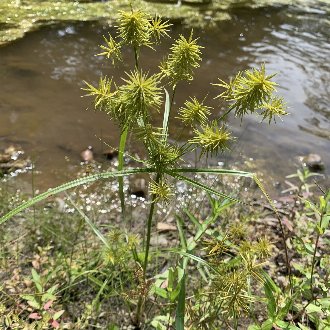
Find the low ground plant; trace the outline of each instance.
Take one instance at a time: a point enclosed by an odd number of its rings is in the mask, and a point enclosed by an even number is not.
[[[28,200],[0,218],[2,226],[11,218],[31,206],[56,194],[99,181],[118,180],[121,213],[116,226],[99,221],[84,209],[81,200],[67,193],[66,206],[71,209],[72,222],[61,221],[61,231],[51,228],[52,218],[42,221],[39,229],[34,230],[34,241],[40,251],[32,260],[33,270],[23,275],[29,285],[20,291],[14,300],[7,292],[8,285],[2,288],[3,298],[2,310],[7,311],[10,305],[15,312],[11,318],[3,317],[4,322],[16,322],[18,328],[27,329],[33,324],[38,328],[88,329],[97,328],[118,329],[130,325],[137,329],[237,329],[241,328],[260,329],[325,329],[329,324],[328,274],[326,249],[319,249],[329,225],[329,193],[323,191],[319,201],[314,203],[303,192],[311,192],[306,181],[310,175],[306,170],[297,174],[302,182],[294,193],[296,197],[286,220],[266,192],[255,173],[221,168],[197,168],[185,163],[185,157],[190,153],[197,154],[198,158],[215,156],[229,148],[235,139],[225,121],[231,112],[242,121],[247,114],[258,114],[269,123],[287,114],[283,99],[277,95],[274,74],[268,75],[264,65],[237,74],[227,82],[220,80],[215,85],[220,92],[213,97],[228,102],[228,110],[215,120],[206,97],[201,101],[192,95],[173,115],[177,85],[192,82],[196,68],[200,65],[203,50],[193,32],[174,41],[169,53],[159,65],[158,72],[151,74],[144,68],[139,56],[145,47],[157,50],[157,44],[170,35],[170,23],[132,8],[130,12],[120,12],[115,35],[106,36],[99,55],[115,63],[123,59],[123,52],[130,48],[134,56],[134,67],[123,75],[120,85],[112,77],[102,76],[97,86],[86,82],[87,95],[93,97],[95,109],[111,117],[120,126],[121,134],[118,151],[118,170],[92,173],[47,191]],[[220,191],[221,184],[213,186],[210,180],[202,181],[204,176],[216,178],[220,176],[247,178],[257,184],[276,219],[276,227],[279,232],[274,243],[269,232],[261,236],[253,232],[253,221],[257,216],[249,201],[243,201],[235,191]],[[189,205],[182,212],[173,212],[177,233],[177,242],[164,249],[157,241],[152,245],[152,230],[157,227],[157,209],[169,206],[179,193],[178,182],[194,189],[193,197],[206,196],[202,201],[207,207],[205,214]],[[150,176],[148,214],[133,221],[145,221],[144,229],[139,232],[130,232],[128,208],[129,200],[125,192],[124,176],[142,173]],[[174,117],[191,129],[195,136],[182,143],[176,142],[170,135],[169,127]],[[129,134],[133,134],[145,146],[145,159],[139,159],[128,154],[126,143]],[[285,279],[280,285],[272,279],[277,273],[269,266],[275,247],[281,260],[278,270]],[[291,230],[301,215],[307,225],[306,230]],[[155,127],[153,113],[163,111],[163,123],[161,127]],[[135,168],[125,167],[125,154],[141,165]],[[70,303],[77,300],[83,304],[77,313]],[[110,303],[118,312],[116,316],[106,306]],[[90,294],[80,292],[87,283]],[[293,262],[296,254],[302,259],[301,263]],[[43,261],[42,255],[50,257],[50,261]],[[20,275],[11,280],[19,281]],[[92,240],[91,233],[98,239]]]

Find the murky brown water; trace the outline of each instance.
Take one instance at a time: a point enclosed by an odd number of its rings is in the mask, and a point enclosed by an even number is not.
[[[212,31],[194,31],[201,36],[201,42],[205,47],[202,67],[196,72],[196,80],[189,85],[179,85],[176,107],[181,106],[189,94],[202,98],[210,91],[209,101],[215,108],[214,117],[220,112],[219,104],[211,99],[215,90],[209,84],[219,78],[226,79],[237,71],[265,62],[269,72],[279,72],[277,80],[282,87],[279,91],[286,99],[291,114],[275,125],[260,124],[260,118],[250,117],[245,119],[242,124],[235,118],[230,119],[235,135],[239,137],[230,157],[231,161],[243,159],[241,155],[264,160],[259,163],[273,177],[278,178],[295,171],[298,163],[295,157],[313,152],[321,154],[329,174],[330,162],[330,43],[330,31],[325,12],[321,10],[291,13],[287,8],[236,12],[232,21],[224,22]],[[35,177],[37,187],[45,188],[59,183],[75,175],[80,160],[79,151],[92,144],[97,154],[101,154],[103,147],[100,138],[112,145],[117,145],[119,133],[114,124],[107,119],[106,115],[88,110],[90,99],[81,97],[82,81],[96,82],[101,73],[119,77],[123,69],[129,70],[132,55],[127,52],[124,66],[115,69],[94,54],[99,51],[98,47],[107,29],[96,24],[68,24],[52,26],[30,34],[23,39],[0,49],[0,148],[12,143],[20,145],[33,160],[39,173]],[[158,60],[155,53],[147,50],[143,56],[152,71]],[[139,152],[139,145],[133,142],[130,149]],[[183,30],[177,25],[173,30],[176,35]],[[162,46],[166,52],[170,45],[169,41]],[[177,132],[182,130],[176,125]]]

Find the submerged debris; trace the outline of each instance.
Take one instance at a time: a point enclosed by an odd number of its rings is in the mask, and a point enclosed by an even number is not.
[[[318,172],[324,170],[324,164],[320,155],[310,153],[312,154],[307,155],[303,160],[307,167],[312,171]]]
[[[24,159],[20,157],[25,153],[21,150],[21,148],[11,145],[4,150],[5,151],[0,152],[0,175],[16,172],[17,170],[21,170],[26,169],[31,166],[31,163],[29,159]]]
[[[86,149],[81,152],[80,156],[82,161],[86,163],[91,162],[95,159],[94,158],[93,147],[92,146],[88,146]]]

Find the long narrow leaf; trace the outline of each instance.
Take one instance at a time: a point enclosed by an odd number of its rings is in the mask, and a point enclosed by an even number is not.
[[[118,161],[118,171],[122,171],[124,166],[124,155],[126,144],[127,137],[128,133],[128,127],[126,127],[122,132],[120,138],[119,150]],[[122,214],[124,215],[125,209],[125,201],[124,188],[124,184],[123,177],[119,177],[118,179],[119,187],[119,194]]]
[[[196,229],[201,229],[202,227],[202,226],[196,218],[188,209],[184,209],[185,214],[186,213],[188,217],[196,227]]]
[[[225,198],[239,203],[245,204],[245,203],[237,199],[220,192],[217,191],[213,189],[208,186],[201,183],[193,179],[191,179],[189,178],[176,173],[172,170],[165,173],[180,180],[185,181],[190,184],[194,186],[202,189],[207,192],[215,195],[219,197]]]
[[[171,172],[176,173],[195,173],[214,174],[231,175],[245,177],[253,178],[254,177],[254,173],[242,171],[224,169],[206,168],[174,168],[176,169],[171,169]]]
[[[151,173],[155,170],[151,168],[146,168],[144,169],[135,169],[119,171],[108,172],[104,172],[71,181],[59,186],[58,186],[38,195],[31,199],[23,203],[2,217],[0,219],[0,225],[8,220],[15,215],[35,204],[51,196],[78,186],[91,183],[96,181],[110,178],[126,176],[133,174],[140,173]]]
[[[182,249],[187,252],[187,242],[184,233],[183,226],[183,222],[182,218],[177,215],[176,216],[177,222],[177,226],[179,234]]]
[[[212,216],[210,216],[206,221],[205,220],[201,226],[200,230],[198,230],[194,238],[195,243],[196,242],[200,239],[210,226],[210,225],[216,221],[220,213],[220,211],[218,211]],[[218,209],[222,210],[236,203],[237,202],[233,201],[225,200],[225,203]]]
[[[190,253],[184,252],[185,251],[180,251],[172,249],[169,249],[170,252],[179,254],[180,255],[184,257],[186,257],[199,263],[200,263],[213,271],[217,273],[219,272],[208,263],[208,262],[201,258]]]
[[[185,275],[184,274],[180,282],[180,292],[178,297],[178,301],[176,310],[175,329],[178,330],[184,330],[184,326],[185,306],[185,295],[186,297],[185,288]]]
[[[168,123],[170,111],[170,99],[169,94],[165,88],[165,108],[163,120],[163,125],[162,129],[163,137],[163,142],[166,143],[168,134]]]
[[[67,193],[67,197],[72,205],[77,211],[81,216],[94,232],[96,235],[103,243],[107,248],[110,248],[110,246],[103,234],[102,234],[94,224],[88,217],[74,202],[68,194]]]

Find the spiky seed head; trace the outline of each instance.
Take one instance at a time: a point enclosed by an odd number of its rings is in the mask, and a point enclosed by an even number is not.
[[[166,169],[172,168],[172,167],[176,166],[185,150],[175,145],[169,144],[170,143],[165,143],[161,140],[154,140],[147,143],[147,147],[149,154],[149,158],[148,162],[150,167],[156,168],[158,172],[162,172]]]
[[[119,27],[118,25],[119,36],[122,40],[123,44],[131,46],[138,49],[142,46],[150,46],[151,44],[150,40],[151,34],[150,25],[147,14],[139,10],[133,11],[128,12],[120,11],[119,20]]]
[[[197,100],[196,97],[190,97],[190,100],[185,101],[184,106],[185,107],[180,108],[179,113],[179,117],[177,118],[181,119],[184,124],[194,126],[192,125],[198,124],[205,125],[207,121],[207,116],[211,115],[211,111],[212,107],[207,106]]]
[[[215,85],[225,89],[222,93],[217,96],[223,98],[231,103],[230,108],[235,110],[235,115],[241,118],[248,113],[253,113],[261,108],[262,104],[266,103],[271,99],[272,95],[275,91],[277,84],[271,80],[276,74],[266,75],[265,66],[262,64],[260,69],[253,68],[252,70],[246,70],[244,73],[240,72],[232,79],[227,83],[219,79],[220,83]]]
[[[182,34],[175,42],[171,48],[171,52],[166,61],[162,63],[161,68],[162,73],[166,76],[170,78],[173,84],[176,85],[179,81],[186,80],[193,80],[193,72],[195,68],[199,67],[201,59],[201,50],[203,47],[197,44],[197,39],[193,39],[193,33],[191,32],[190,36],[187,40]]]
[[[284,101],[283,98],[279,97],[273,97],[268,101],[263,102],[261,106],[262,111],[260,116],[264,116],[262,120],[268,119],[268,123],[270,124],[272,120],[272,118],[276,124],[276,116],[278,116],[281,120],[281,116],[288,115],[286,111],[286,106]]]
[[[140,241],[139,236],[136,234],[130,233],[129,232],[126,236],[127,245],[129,249],[131,249],[135,248],[139,245]]]
[[[118,229],[114,229],[109,231],[106,238],[109,244],[103,250],[103,259],[106,264],[118,265],[122,265],[126,264],[129,259],[130,261],[131,254],[131,250],[139,244],[139,240],[137,235],[131,234],[127,234],[123,232]]]
[[[223,313],[228,317],[238,316],[243,313],[247,313],[249,309],[249,305],[252,301],[252,297],[247,293],[248,284],[248,274],[244,271],[240,269],[234,270],[222,275],[221,277],[217,277],[212,286],[214,291],[217,291],[217,295],[222,307]]]
[[[94,87],[93,85],[88,83],[89,82],[84,81],[87,87],[82,89],[89,93],[83,96],[90,96],[94,97],[94,106],[96,110],[103,111],[111,115],[117,105],[116,96],[118,92],[116,89],[112,92],[112,79],[106,76],[104,77],[100,77],[98,87]]]
[[[169,27],[173,24],[171,24],[167,21],[162,21],[162,19],[158,16],[156,16],[149,21],[150,25],[150,31],[155,43],[160,43],[160,39],[163,37],[170,37],[168,33],[169,29]]]
[[[158,201],[168,203],[169,203],[173,195],[172,191],[172,187],[163,179],[158,183],[154,181],[153,180],[150,184],[150,191],[155,197],[157,202]]]
[[[247,234],[247,227],[242,223],[239,222],[235,222],[230,225],[228,234],[231,240],[235,241],[237,241],[235,242],[244,240]]]
[[[251,241],[243,240],[245,241],[242,241],[239,245],[239,250],[241,254],[254,253],[253,249],[253,245]]]
[[[228,146],[229,143],[234,140],[231,134],[225,126],[219,127],[217,121],[214,120],[209,124],[202,126],[201,130],[194,130],[196,136],[189,140],[189,143],[193,144],[197,144],[202,150],[202,154],[210,155],[212,156],[224,151],[225,149],[229,149]]]
[[[161,103],[161,98],[162,92],[159,86],[159,80],[158,75],[154,75],[148,76],[148,74],[141,71],[136,70],[126,74],[128,78],[122,80],[126,83],[119,87],[119,96],[121,107],[121,112],[126,115],[124,116],[126,123],[134,121],[141,117],[145,118],[149,116],[148,110],[152,108],[157,110]]]
[[[253,249],[257,256],[262,259],[266,259],[270,257],[271,255],[272,250],[273,246],[269,240],[265,237],[262,237],[258,239],[257,244],[256,242],[253,246]]]
[[[267,263],[263,262],[260,262],[255,254],[247,253],[243,253],[239,256],[241,256],[243,263],[244,268],[247,275],[254,278],[261,283],[265,280],[264,279],[261,274],[262,267]]]
[[[115,41],[111,35],[109,33],[109,39],[108,39],[104,36],[103,36],[105,43],[105,45],[100,45],[100,48],[104,51],[96,55],[97,56],[104,56],[109,59],[111,59],[113,65],[114,65],[116,61],[122,61],[121,45]]]
[[[135,130],[137,138],[143,141],[147,146],[150,144],[157,143],[155,144],[161,143],[164,136],[162,128],[155,127],[153,126],[149,123],[148,123],[143,126],[139,127],[138,126]]]

